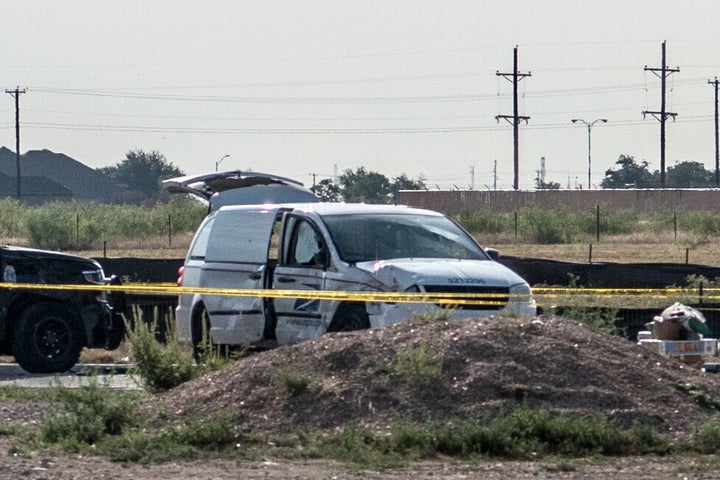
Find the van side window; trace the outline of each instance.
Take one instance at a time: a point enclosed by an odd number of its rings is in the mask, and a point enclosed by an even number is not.
[[[278,214],[273,226],[271,233],[268,254],[268,260],[277,262],[279,258],[280,244],[279,246],[280,239],[280,235],[282,227],[282,214]]]
[[[202,230],[198,233],[191,248],[189,256],[192,259],[203,259],[205,258],[210,234],[215,218],[211,218],[202,226]]]
[[[285,257],[286,264],[291,265],[314,266],[323,266],[325,262],[325,253],[324,243],[321,237],[309,222],[302,220],[297,220],[293,222],[291,237],[287,245],[287,249]]]

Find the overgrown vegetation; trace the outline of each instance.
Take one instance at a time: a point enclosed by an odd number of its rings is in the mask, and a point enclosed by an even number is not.
[[[0,208],[5,213],[0,220],[0,236],[13,239],[23,239],[33,247],[65,250],[95,248],[99,249],[102,242],[135,238],[164,237],[195,231],[207,212],[207,206],[186,196],[175,196],[167,203],[159,203],[152,207],[128,205],[107,205],[85,202],[52,202],[39,206],[28,206],[20,203],[16,200],[7,198],[0,200]]]
[[[534,459],[554,455],[570,457],[581,457],[595,455],[631,455],[655,453],[667,453],[671,447],[652,427],[636,423],[629,428],[624,428],[602,417],[584,418],[565,416],[554,416],[543,410],[533,410],[521,405],[511,412],[492,417],[472,419],[458,425],[448,425],[430,421],[423,423],[400,421],[391,425],[389,434],[351,425],[340,432],[334,432],[321,437],[319,443],[320,450],[323,455],[354,463],[366,463],[373,458],[378,464],[393,457],[416,459],[421,458],[432,458],[439,455],[460,458],[484,457],[514,459]]]
[[[593,241],[599,236],[630,236],[667,234],[691,248],[706,244],[715,238],[720,237],[720,213],[708,211],[657,212],[638,213],[633,210],[613,209],[601,205],[598,210],[579,211],[567,208],[546,209],[530,207],[522,208],[515,212],[496,212],[481,210],[465,211],[457,216],[457,220],[469,231],[486,235],[491,234],[513,238],[527,244],[559,244],[588,243]]]
[[[135,366],[133,372],[143,386],[152,392],[159,392],[168,390],[213,370],[218,370],[230,363],[232,357],[225,355],[221,355],[220,351],[209,350],[204,354],[199,362],[191,347],[179,342],[173,318],[167,317],[159,320],[156,309],[153,320],[144,321],[141,311],[136,308],[133,315],[134,323],[126,320],[125,325],[127,334],[126,341],[130,355]],[[161,320],[164,326],[162,335],[157,331]],[[157,339],[162,336],[162,342]]]
[[[168,203],[160,202],[151,207],[128,205],[106,205],[78,202],[53,202],[39,206],[28,206],[10,198],[0,199],[0,207],[5,214],[0,220],[0,236],[10,239],[20,239],[35,247],[72,250],[99,249],[104,241],[116,242],[139,238],[159,237],[194,232],[207,212],[207,206],[187,196],[173,195]],[[548,209],[525,207],[515,212],[495,212],[484,210],[464,211],[455,218],[470,232],[509,237],[525,243],[546,244],[590,243],[599,234],[604,236],[673,234],[678,241],[691,247],[705,244],[720,236],[720,215],[715,212],[699,211],[637,213],[631,210],[613,209],[600,206],[599,212],[595,209],[581,212],[566,208]]]
[[[340,430],[318,435],[298,434],[295,441],[284,440],[281,446],[258,442],[251,432],[239,433],[234,431],[232,414],[222,413],[209,420],[192,413],[184,425],[166,425],[156,419],[163,417],[160,411],[138,417],[136,407],[144,393],[113,390],[94,380],[88,385],[75,390],[57,386],[44,396],[51,404],[47,415],[34,432],[4,432],[15,436],[13,450],[17,453],[54,447],[69,452],[106,456],[115,461],[146,463],[217,456],[247,458],[262,455],[321,457],[375,467],[395,465],[402,461],[441,456],[466,459],[471,458],[535,459],[553,456],[572,458],[599,455],[612,456],[662,454],[684,451],[712,452],[717,450],[720,426],[716,421],[701,425],[692,444],[672,445],[651,426],[637,422],[626,428],[604,417],[585,417],[553,415],[544,410],[534,410],[522,405],[507,413],[471,419],[459,424],[397,420],[381,431],[351,424]]]

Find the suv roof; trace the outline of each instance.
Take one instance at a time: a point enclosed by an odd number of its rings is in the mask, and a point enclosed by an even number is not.
[[[321,201],[310,190],[304,187],[302,183],[292,179],[270,174],[248,171],[235,170],[172,178],[163,181],[161,186],[171,193],[189,193],[197,196],[209,202],[211,212],[225,205],[248,205],[270,203],[316,202]]]

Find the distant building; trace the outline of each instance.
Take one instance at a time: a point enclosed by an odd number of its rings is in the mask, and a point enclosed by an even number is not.
[[[33,204],[39,204],[57,200],[93,201],[99,203],[122,203],[126,190],[117,184],[106,175],[79,162],[63,154],[55,153],[48,150],[33,150],[20,155],[21,189],[21,202]],[[16,167],[16,154],[6,147],[0,147],[0,197],[17,197]]]

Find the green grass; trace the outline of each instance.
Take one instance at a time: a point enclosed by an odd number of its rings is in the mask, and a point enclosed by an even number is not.
[[[213,458],[240,459],[256,459],[262,457],[315,458],[333,459],[362,468],[384,468],[401,466],[408,461],[431,458],[525,460],[551,459],[554,463],[572,469],[572,459],[621,456],[714,453],[720,449],[720,422],[713,420],[699,427],[694,438],[687,443],[674,444],[649,425],[636,423],[626,428],[602,416],[554,415],[545,410],[521,405],[510,411],[451,423],[432,421],[417,422],[404,419],[393,421],[384,429],[376,429],[351,423],[340,429],[312,434],[304,431],[277,439],[265,436],[261,439],[250,431],[244,431],[232,412],[222,412],[209,419],[192,410],[182,422],[172,422],[158,410],[139,415],[136,407],[149,393],[138,391],[119,391],[97,381],[75,390],[59,386],[44,390],[0,389],[7,400],[44,399],[50,404],[45,418],[39,425],[5,429],[1,434],[11,438],[11,452],[21,455],[46,450],[57,450],[85,455],[102,455],[114,461],[144,463]]]

